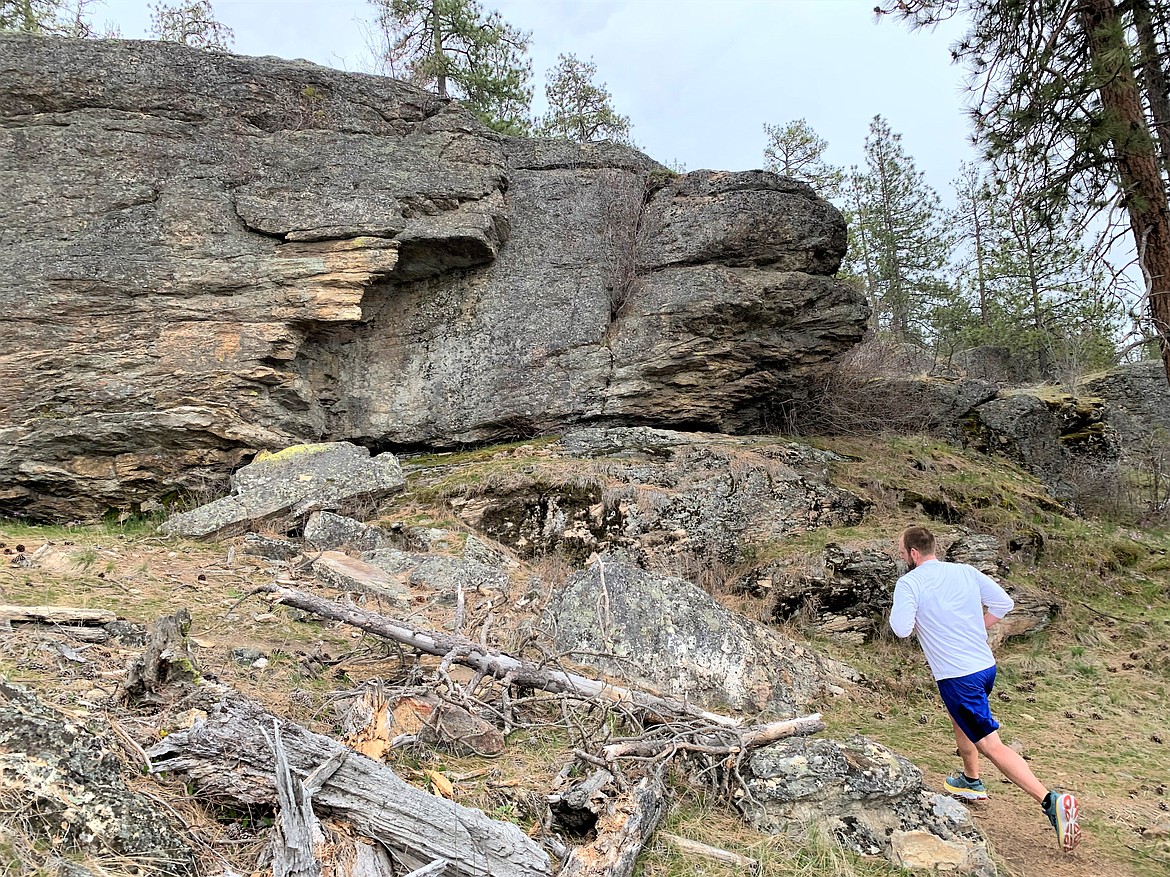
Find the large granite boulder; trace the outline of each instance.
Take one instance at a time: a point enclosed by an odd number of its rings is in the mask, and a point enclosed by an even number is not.
[[[803,397],[812,378],[863,333],[868,309],[860,295],[832,277],[846,248],[841,215],[805,185],[760,172],[674,175],[640,153],[620,146],[501,138],[457,104],[400,82],[271,58],[244,58],[157,42],[63,40],[6,33],[0,37],[0,302],[6,314],[0,334],[0,512],[70,518],[147,503],[225,476],[258,451],[309,441],[350,440],[377,448],[489,441],[584,422],[649,423],[735,431],[766,424],[780,401]]]
[[[715,709],[723,708],[792,716],[836,688],[838,682],[857,676],[853,671],[723,607],[703,590],[684,580],[649,572],[606,556],[570,578],[548,604],[544,621],[558,649],[596,670]]]

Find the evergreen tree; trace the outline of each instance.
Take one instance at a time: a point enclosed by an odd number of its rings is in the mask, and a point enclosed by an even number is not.
[[[768,143],[764,150],[764,164],[766,169],[808,183],[825,198],[838,198],[846,179],[844,171],[825,162],[822,156],[829,143],[817,135],[803,118],[782,126],[764,123],[764,130],[768,137]]]
[[[1055,221],[1022,198],[1019,191],[984,181],[977,191],[977,209],[980,217],[980,271],[983,287],[980,326],[968,333],[972,341],[1005,347],[1017,357],[1032,364],[1036,373],[1044,378],[1055,378],[1058,364],[1077,358],[1090,366],[1108,365],[1113,355],[1113,338],[1120,314],[1107,294],[1108,284],[1081,240],[1076,224],[1067,218]],[[956,220],[960,228],[967,224]]]
[[[102,36],[117,36],[117,30],[109,27],[100,32],[93,24],[89,10],[96,0],[0,0],[0,31],[10,31],[47,34],[83,38]]]
[[[530,33],[520,31],[504,21],[497,11],[485,12],[476,0],[369,0],[377,10],[378,65],[385,74],[408,77],[417,84],[434,89],[440,96],[460,98],[483,122],[501,133],[522,134],[530,130],[531,64],[527,57]]]
[[[866,263],[863,274],[874,310],[876,328],[896,340],[927,344],[936,341],[935,310],[954,304],[954,292],[942,277],[954,241],[945,227],[937,193],[929,186],[901,145],[901,136],[892,132],[882,116],[875,116],[865,143],[867,173],[853,173],[849,186],[850,211],[852,215],[851,241]]]
[[[571,54],[562,54],[546,81],[545,92],[548,103],[548,112],[537,121],[537,133],[543,136],[562,138],[584,143],[608,139],[627,144],[631,143],[629,118],[619,114],[612,107],[612,98],[604,83],[594,83],[597,70],[594,61],[583,62]]]
[[[875,11],[895,14],[916,26],[930,26],[959,13],[969,17],[970,29],[952,51],[972,71],[972,111],[977,137],[992,160],[1021,167],[1029,184],[1025,199],[1049,222],[1056,223],[1070,205],[1081,227],[1113,201],[1127,214],[1138,260],[1147,283],[1146,298],[1151,322],[1170,378],[1170,201],[1167,196],[1167,177],[1170,173],[1170,145],[1164,144],[1160,162],[1153,132],[1170,133],[1170,96],[1166,89],[1170,37],[1165,4],[1147,0],[888,0]]]
[[[234,43],[234,31],[216,19],[210,0],[180,0],[172,3],[161,2],[150,5],[151,15],[150,35],[160,41],[181,43],[190,47],[212,51],[229,51]]]

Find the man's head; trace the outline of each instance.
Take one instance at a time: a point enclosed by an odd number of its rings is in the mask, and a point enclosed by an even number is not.
[[[936,543],[935,537],[926,527],[912,526],[902,532],[899,542],[900,557],[908,564],[910,569],[914,569],[925,560],[935,559]]]

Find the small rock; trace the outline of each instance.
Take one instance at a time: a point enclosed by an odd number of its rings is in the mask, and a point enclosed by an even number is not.
[[[231,654],[232,659],[237,663],[244,665],[251,665],[256,661],[264,657],[263,653],[256,649],[252,648],[233,648]]]
[[[967,854],[966,848],[960,844],[944,840],[928,832],[920,830],[911,831],[894,831],[891,838],[892,857],[895,863],[905,868],[922,869],[929,871],[948,871],[959,870],[966,864]]]

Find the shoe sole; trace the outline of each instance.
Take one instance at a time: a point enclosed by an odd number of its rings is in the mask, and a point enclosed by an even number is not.
[[[1069,794],[1061,794],[1056,801],[1057,827],[1058,836],[1062,850],[1067,853],[1072,852],[1081,841],[1081,831],[1078,823],[1079,809],[1075,796]]]
[[[965,800],[987,800],[989,796],[986,792],[980,792],[973,790],[954,786],[944,780],[944,787],[948,793],[955,797],[961,798]]]

